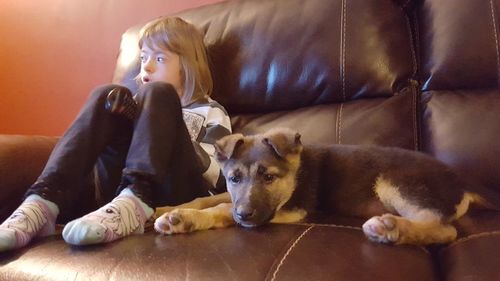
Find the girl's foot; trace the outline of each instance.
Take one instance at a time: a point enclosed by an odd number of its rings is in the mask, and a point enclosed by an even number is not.
[[[82,245],[104,243],[113,241],[132,234],[142,234],[144,231],[144,223],[153,215],[154,210],[144,203],[127,188],[122,191],[114,200],[101,208],[78,219],[71,221],[64,227],[62,235],[66,242],[73,245]]]
[[[59,210],[56,204],[37,195],[30,195],[25,200],[13,213],[11,216],[0,225],[0,252],[8,250],[20,248],[25,246],[36,236],[45,236],[54,234],[55,230],[55,221],[58,214]]]

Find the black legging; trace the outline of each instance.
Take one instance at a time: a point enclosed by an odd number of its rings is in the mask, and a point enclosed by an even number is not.
[[[104,201],[109,201],[126,186],[130,187],[135,194],[151,207],[180,204],[201,196],[208,195],[208,183],[203,179],[200,162],[194,148],[182,117],[180,100],[175,90],[170,84],[155,82],[140,87],[136,99],[140,110],[136,120],[131,121],[121,116],[110,113],[105,107],[106,96],[113,88],[120,87],[122,92],[129,90],[119,85],[107,85],[96,88],[92,93],[74,122],[65,133],[52,152],[43,171],[34,185],[30,187],[25,196],[37,194],[46,199],[55,202],[59,207],[63,216],[68,217],[84,194],[94,194],[87,181],[95,166],[99,193]]]

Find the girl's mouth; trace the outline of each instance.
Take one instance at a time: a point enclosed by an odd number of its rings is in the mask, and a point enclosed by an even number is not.
[[[150,80],[151,79],[147,77],[143,77],[142,81],[144,82],[142,83],[148,83]]]

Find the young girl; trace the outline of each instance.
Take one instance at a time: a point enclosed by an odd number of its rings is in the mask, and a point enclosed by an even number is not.
[[[140,86],[134,98],[139,110],[133,120],[111,112],[105,108],[108,92],[115,91],[127,93],[128,89],[117,85],[102,86],[94,90],[78,116],[56,146],[39,178],[27,191],[24,201],[0,227],[0,251],[24,247],[35,237],[54,234],[56,217],[61,213],[62,218],[70,216],[84,195],[90,191],[85,179],[94,173],[97,186],[95,192],[98,201],[99,197],[109,200],[116,196],[112,201],[95,211],[66,224],[62,232],[65,242],[75,245],[93,244],[110,242],[134,233],[144,233],[144,223],[153,215],[155,206],[179,204],[207,194],[209,189],[218,187],[222,182],[219,168],[213,158],[215,140],[230,133],[230,123],[227,113],[221,105],[209,98],[212,88],[212,81],[202,36],[195,27],[179,18],[164,17],[149,23],[141,30],[139,46],[141,50],[141,71],[137,78]]]

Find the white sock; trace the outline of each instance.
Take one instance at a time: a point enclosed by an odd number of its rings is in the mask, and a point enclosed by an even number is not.
[[[19,207],[13,212],[11,216],[4,221],[0,226],[0,252],[3,251],[20,248],[26,246],[35,236],[45,236],[54,234],[55,230],[55,222],[56,218],[59,213],[59,209],[56,204],[37,195],[34,194],[27,197]]]
[[[153,215],[154,210],[139,199],[130,189],[126,188],[111,202],[91,213],[70,222],[64,227],[62,235],[66,242],[73,245],[84,245],[110,242],[116,240],[134,233],[141,234],[144,232],[144,223]]]

